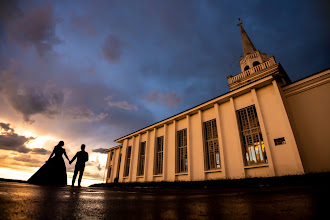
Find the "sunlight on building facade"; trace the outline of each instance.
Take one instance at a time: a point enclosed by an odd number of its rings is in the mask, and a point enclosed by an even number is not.
[[[119,145],[109,149],[106,165],[106,182],[187,181],[257,177],[265,177],[300,174],[311,172],[317,172],[330,171],[329,149],[330,109],[329,97],[330,91],[330,68],[293,83],[280,63],[276,61],[274,56],[270,56],[257,50],[245,31],[240,20],[238,25],[240,30],[244,56],[239,61],[241,73],[227,76],[229,92],[161,121],[115,140]]]

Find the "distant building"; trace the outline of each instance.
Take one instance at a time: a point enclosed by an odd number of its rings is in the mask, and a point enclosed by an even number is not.
[[[241,73],[234,76],[228,76],[229,92],[164,120],[115,140],[119,145],[108,150],[107,171],[106,182],[183,181],[192,181],[231,178],[264,177],[277,176],[315,172],[330,171],[330,69],[325,70],[298,81],[292,83],[280,63],[276,62],[274,56],[268,56],[255,48],[240,22],[239,26],[241,34],[244,54],[244,58],[240,59]]]

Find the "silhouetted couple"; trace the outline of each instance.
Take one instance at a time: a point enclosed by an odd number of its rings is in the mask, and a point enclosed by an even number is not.
[[[77,158],[77,161],[75,166],[74,175],[72,181],[72,186],[74,186],[75,179],[79,171],[78,185],[80,188],[80,185],[85,166],[85,162],[88,161],[88,154],[85,150],[85,144],[81,145],[81,151],[77,152],[75,156],[70,161],[63,146],[65,142],[61,141],[55,147],[48,160],[35,174],[31,176],[28,182],[33,184],[44,185],[67,186],[67,180],[66,167],[62,155],[66,157],[70,164]]]

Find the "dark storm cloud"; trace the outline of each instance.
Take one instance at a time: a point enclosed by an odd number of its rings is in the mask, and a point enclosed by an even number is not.
[[[0,128],[4,130],[6,132],[12,132],[15,131],[11,128],[9,123],[4,123],[0,122]]]
[[[109,153],[104,150],[107,150],[107,148],[96,148],[98,149],[93,149],[92,152],[100,153],[105,154]]]
[[[0,3],[0,22],[5,22],[18,16],[22,14],[22,12],[19,8],[17,3],[19,2],[15,0],[1,0]]]
[[[47,115],[49,118],[57,114],[61,111],[61,106],[64,100],[64,92],[53,85],[49,84],[39,85],[26,85],[18,80],[15,75],[14,69],[8,69],[0,72],[0,94],[7,102],[10,106],[18,112],[22,114],[25,121],[30,123],[34,121],[31,120],[31,116],[39,113]]]
[[[109,35],[105,40],[103,47],[103,54],[106,60],[107,60],[111,63],[120,61],[120,58],[123,52],[123,44],[121,40],[116,37],[112,35]]]
[[[18,134],[14,132],[14,129],[10,128],[11,129],[7,129],[9,125],[7,124],[2,123],[0,124],[1,128],[5,130],[4,132],[0,132],[0,149],[9,150],[15,151],[23,153],[27,153],[31,151],[32,150],[24,145],[35,138],[33,137],[26,137]]]
[[[43,55],[48,52],[52,51],[54,45],[58,44],[61,42],[55,33],[55,28],[58,21],[53,14],[53,5],[48,5],[42,7],[33,9],[29,11],[25,11],[11,19],[8,19],[5,25],[5,29],[7,36],[9,40],[14,42],[23,47],[27,47],[32,46],[38,51],[39,55]]]
[[[28,153],[30,152],[34,154],[38,154],[43,155],[51,153],[51,152],[42,148],[30,148],[26,147],[26,144],[31,140],[36,139],[33,137],[28,137],[15,133],[15,130],[11,127],[9,123],[4,123],[0,122],[0,149],[14,151],[22,153]]]

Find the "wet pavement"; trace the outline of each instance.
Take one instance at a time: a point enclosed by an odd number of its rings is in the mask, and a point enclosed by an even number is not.
[[[329,215],[325,212],[329,209],[329,187],[302,186],[298,187],[285,187],[269,188],[269,187],[238,189],[201,189],[195,190],[181,189],[132,189],[82,188],[39,186],[21,183],[0,182],[0,219],[181,219],[305,219],[321,219],[322,214]]]

